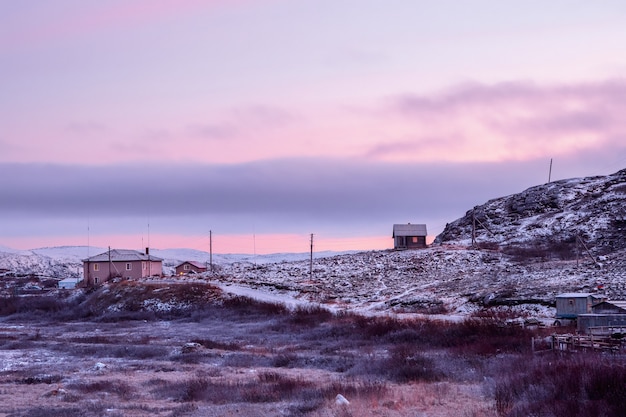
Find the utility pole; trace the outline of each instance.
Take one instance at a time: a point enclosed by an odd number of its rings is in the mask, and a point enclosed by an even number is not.
[[[551,181],[551,175],[553,159],[551,158],[550,162],[549,171],[549,176],[548,183],[552,182]]]
[[[212,232],[210,229],[209,233],[210,245],[210,271],[213,272],[212,252]]]
[[[111,252],[111,248],[112,247],[108,246],[108,252],[109,270],[108,279],[110,280],[112,276],[112,267]]]
[[[313,240],[314,234],[311,233],[310,236],[310,276],[312,279],[313,269],[312,271],[313,261]]]
[[[475,209],[476,208],[472,209],[472,234],[471,239],[472,243],[472,247],[474,247],[476,242],[476,224]]]
[[[578,269],[579,263],[580,252],[579,247],[579,237],[577,234],[575,242],[576,258],[576,266]]]

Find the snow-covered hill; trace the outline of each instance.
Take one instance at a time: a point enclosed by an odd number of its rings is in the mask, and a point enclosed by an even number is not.
[[[477,244],[484,247],[501,248],[517,246],[527,250],[532,248],[561,256],[575,257],[578,244],[578,252],[585,250],[597,255],[607,254],[626,248],[626,169],[611,175],[572,179],[554,182],[530,188],[520,193],[491,200],[468,211],[465,216],[448,224],[442,233],[436,237],[434,244],[470,245],[474,231]]]

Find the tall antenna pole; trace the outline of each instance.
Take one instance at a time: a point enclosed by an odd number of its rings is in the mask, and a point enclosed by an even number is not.
[[[550,162],[549,171],[549,176],[548,183],[552,182],[551,181],[551,175],[553,159],[551,158]]]
[[[209,234],[210,243],[209,241],[210,247],[210,269],[211,273],[213,270],[212,253],[212,232],[210,229]]]
[[[472,242],[472,247],[474,247],[476,242],[476,226],[475,207],[472,211],[472,234],[471,238]]]
[[[314,234],[311,233],[310,236],[310,276],[312,279],[312,274],[313,256],[313,240]]]

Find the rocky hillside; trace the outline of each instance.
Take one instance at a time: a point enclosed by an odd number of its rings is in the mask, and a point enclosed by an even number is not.
[[[626,168],[612,175],[564,180],[533,187],[517,194],[491,200],[468,211],[465,216],[447,225],[444,230],[433,242],[437,245],[446,244],[471,245],[474,232],[476,245],[485,248],[499,248],[511,252],[517,251],[554,258],[571,259],[582,254],[605,255],[626,248]]]

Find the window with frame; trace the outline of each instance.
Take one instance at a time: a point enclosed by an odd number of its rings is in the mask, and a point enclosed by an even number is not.
[[[126,269],[127,271],[132,270],[132,264],[130,263],[126,263]]]
[[[96,262],[93,266],[93,270],[95,271],[99,271],[99,264],[97,263]]]
[[[412,238],[412,243],[418,243],[418,237],[414,236]]]
[[[184,266],[184,270],[188,270],[190,269],[190,265],[189,264],[185,264]]]

